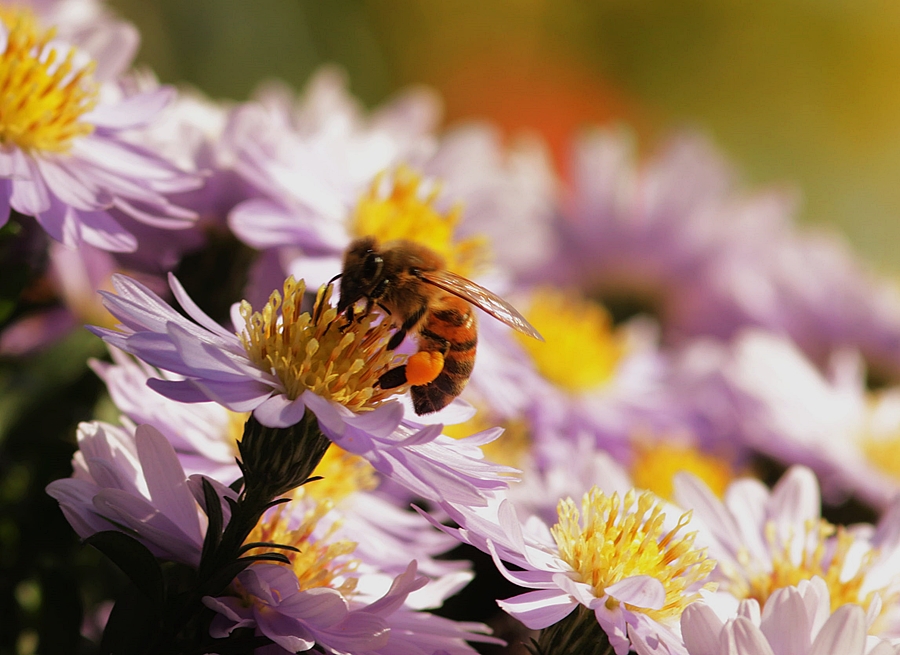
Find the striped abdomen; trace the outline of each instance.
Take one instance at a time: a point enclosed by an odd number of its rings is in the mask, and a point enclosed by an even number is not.
[[[419,351],[440,351],[444,357],[443,368],[436,378],[427,384],[411,387],[411,394],[416,413],[421,415],[442,409],[462,392],[473,370],[477,343],[477,325],[474,309],[468,302],[452,294],[444,294],[429,309],[418,335]]]

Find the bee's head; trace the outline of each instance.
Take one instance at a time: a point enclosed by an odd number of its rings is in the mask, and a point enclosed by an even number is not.
[[[377,300],[375,291],[383,279],[384,263],[383,259],[377,248],[377,243],[374,237],[369,236],[356,239],[350,246],[345,255],[341,283],[340,297],[337,308],[339,313],[344,312],[362,298]]]

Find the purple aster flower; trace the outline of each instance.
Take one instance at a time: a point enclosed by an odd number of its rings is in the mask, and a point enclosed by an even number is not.
[[[854,605],[843,605],[834,609],[826,583],[821,577],[801,581],[797,586],[781,588],[774,594],[762,612],[754,600],[744,601],[733,615],[724,617],[702,602],[691,605],[682,614],[681,623],[684,645],[674,648],[654,638],[635,634],[633,645],[638,655],[708,655],[712,654],[745,655],[772,655],[776,653],[790,653],[794,655],[896,655],[900,650],[900,646],[867,634],[869,621],[861,607]]]
[[[205,603],[218,614],[212,625],[212,636],[223,637],[240,627],[255,627],[258,633],[270,638],[278,647],[273,653],[294,653],[309,650],[315,645],[329,653],[354,655],[429,652],[445,652],[474,655],[475,651],[465,643],[465,639],[503,643],[478,633],[486,628],[478,624],[460,624],[426,614],[409,612],[403,605],[408,595],[426,583],[426,579],[416,575],[416,565],[413,561],[404,573],[398,576],[384,596],[370,603],[349,602],[338,590],[326,587],[303,588],[288,567],[263,564],[251,567],[239,575],[234,586],[241,592],[239,596],[203,599]]]
[[[64,514],[79,536],[85,538],[97,532],[114,529],[121,530],[141,541],[157,557],[198,566],[206,525],[206,518],[198,501],[203,495],[199,479],[188,480],[169,442],[152,426],[138,426],[134,432],[97,422],[80,424],[78,434],[79,449],[73,459],[74,474],[71,478],[51,482],[46,492],[58,501]],[[213,482],[220,496],[235,495],[224,486]]]
[[[236,235],[259,250],[275,250],[283,270],[318,285],[339,270],[343,253],[354,238],[370,234],[382,240],[405,238],[420,242],[445,255],[465,273],[484,256],[476,247],[487,236],[496,239],[498,261],[502,267],[520,268],[544,257],[552,235],[549,228],[553,178],[545,151],[533,143],[505,153],[496,132],[482,126],[463,127],[438,140],[434,134],[438,113],[433,95],[424,91],[410,91],[369,116],[362,116],[357,103],[347,95],[343,80],[330,69],[316,76],[296,107],[287,92],[261,94],[260,101],[237,110],[229,130],[236,170],[259,189],[262,196],[239,205],[228,219]],[[458,245],[450,242],[451,230],[457,224],[464,241]]]
[[[98,0],[25,0],[15,4],[19,7],[26,7],[34,13],[43,25],[54,27],[59,38],[64,41],[77,44],[86,51],[97,64],[94,73],[97,80],[110,80],[116,78],[130,66],[138,49],[140,36],[135,26],[112,16],[106,6]]]
[[[552,527],[535,515],[523,522],[508,499],[497,495],[486,508],[443,506],[461,528],[447,530],[463,541],[491,554],[500,572],[514,584],[535,590],[499,602],[500,606],[531,629],[543,629],[561,622],[580,607],[578,615],[600,626],[618,655],[629,652],[628,626],[642,634],[656,634],[659,624],[673,626],[684,607],[695,599],[714,563],[692,546],[694,534],[678,534],[688,521],[686,514],[675,523],[668,519],[661,502],[649,492],[606,495],[595,486],[583,495],[580,512],[572,498],[561,499],[557,508],[558,520]],[[514,565],[516,570],[508,569],[504,562]]]
[[[794,466],[787,472],[771,491],[758,481],[747,479],[734,482],[728,488],[724,500],[720,500],[692,476],[686,475],[676,480],[676,495],[681,506],[694,509],[694,522],[699,526],[698,542],[708,545],[710,554],[718,563],[710,578],[718,583],[717,591],[707,596],[708,602],[733,610],[741,600],[754,599],[766,610],[775,592],[788,582],[821,577],[834,608],[844,604],[855,604],[865,610],[873,634],[888,638],[900,637],[900,609],[896,602],[900,589],[899,546],[896,518],[900,508],[896,501],[877,526],[858,525],[848,528],[833,525],[821,518],[821,500],[815,475],[806,467]]]
[[[680,135],[646,163],[636,164],[632,139],[624,132],[596,131],[577,141],[574,153],[574,191],[562,210],[558,226],[562,241],[555,263],[540,273],[559,283],[578,284],[591,296],[604,298],[621,310],[650,309],[660,318],[666,342],[678,344],[701,334],[727,340],[743,327],[756,326],[789,336],[822,367],[834,351],[846,347],[859,349],[876,372],[895,376],[900,367],[900,295],[866,269],[840,240],[807,230],[799,231],[793,223],[794,194],[782,191],[746,192],[736,184],[733,168],[706,140],[695,135]]]
[[[788,464],[803,464],[815,470],[830,501],[839,502],[851,493],[879,508],[885,507],[900,490],[900,467],[897,455],[900,430],[900,402],[897,388],[888,388],[874,393],[868,391],[860,358],[852,352],[835,353],[829,373],[825,375],[796,345],[786,338],[756,330],[748,330],[740,334],[728,345],[698,344],[688,349],[679,368],[678,385],[706,399],[702,407],[709,423],[721,426],[722,435],[745,447]]]
[[[0,222],[7,222],[10,207],[24,215],[34,216],[51,237],[73,247],[84,242],[109,252],[135,250],[137,239],[114,220],[113,208],[138,221],[168,228],[189,227],[196,214],[171,204],[167,195],[193,188],[202,183],[199,176],[186,174],[154,153],[125,139],[125,134],[145,127],[172,97],[169,89],[124,97],[116,83],[96,77],[97,71],[112,72],[122,63],[117,59],[111,65],[96,65],[77,41],[67,42],[53,36],[52,25],[41,25],[35,14],[21,7],[0,19],[0,44],[2,50],[5,96],[0,136],[0,203]],[[73,36],[83,35],[96,45],[103,40],[75,29]],[[108,44],[99,53],[108,54]]]
[[[151,365],[183,377],[177,380],[150,379],[147,385],[171,399],[189,403],[213,400],[235,412],[253,412],[262,425],[286,427],[297,423],[308,409],[315,415],[324,434],[344,450],[367,458],[379,471],[430,501],[451,498],[456,502],[483,503],[482,492],[505,487],[512,469],[485,461],[479,446],[499,436],[496,429],[461,441],[442,436],[440,423],[423,426],[420,419],[404,419],[404,405],[390,399],[398,390],[385,391],[375,385],[380,376],[396,363],[394,354],[385,348],[390,332],[386,322],[373,324],[372,316],[348,325],[330,305],[326,289],[312,314],[299,311],[306,287],[290,278],[285,283],[283,296],[275,291],[263,311],[254,313],[246,301],[235,316],[239,334],[234,334],[217,325],[194,304],[174,277],[170,276],[172,292],[193,321],[183,317],[143,285],[120,275],[112,279],[118,295],[104,293],[104,305],[123,324],[116,330],[92,328],[110,344],[135,355]]]
[[[311,648],[314,642],[329,652],[388,653],[405,652],[403,646],[414,652],[413,645],[443,640],[453,652],[472,653],[465,640],[491,640],[480,634],[486,628],[478,624],[458,624],[418,613],[414,608],[439,607],[446,597],[468,581],[467,575],[461,583],[452,573],[435,580],[417,575],[417,563],[408,557],[412,549],[400,544],[394,556],[368,560],[371,549],[360,548],[360,543],[378,536],[370,529],[349,531],[334,511],[334,505],[341,502],[342,486],[349,482],[323,473],[325,488],[318,487],[318,481],[300,487],[293,492],[291,504],[272,509],[265,514],[246,540],[251,543],[280,543],[297,549],[285,552],[290,564],[273,566],[263,563],[252,566],[237,578],[226,596],[205,599],[207,605],[221,614],[212,624],[212,635],[221,637],[238,627],[255,626],[260,633],[273,639],[279,647],[294,652]]]
[[[356,552],[362,560],[384,572],[398,574],[406,568],[411,558],[417,559],[421,572],[431,576],[454,576],[444,580],[444,584],[465,583],[471,579],[464,563],[433,559],[454,547],[457,542],[451,537],[427,525],[421,517],[400,507],[378,489],[382,480],[364,459],[332,445],[313,473],[323,478],[303,488],[311,498],[332,503],[332,509],[321,521],[332,527],[338,535],[358,543]],[[215,403],[181,403],[158,394],[146,385],[151,378],[175,379],[113,348],[113,364],[92,360],[91,366],[105,382],[114,404],[124,414],[123,424],[150,424],[164,435],[174,447],[179,460],[188,474],[199,473],[227,484],[242,476],[235,460],[238,455],[236,441],[241,437],[247,414],[236,414]],[[306,509],[296,496],[292,506],[302,514]]]

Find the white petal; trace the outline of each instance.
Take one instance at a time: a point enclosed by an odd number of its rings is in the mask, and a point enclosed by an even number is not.
[[[864,611],[860,606],[853,604],[848,604],[840,607],[836,610],[825,624],[813,643],[808,655],[863,655],[866,638],[866,631]]]
[[[525,624],[528,628],[538,630],[554,624],[569,615],[578,604],[571,596],[558,589],[548,589],[530,592],[504,600],[497,600],[498,605],[504,610]]]
[[[720,637],[724,625],[712,609],[703,603],[694,603],[685,608],[681,617],[681,626],[684,642],[691,655],[720,655],[718,649]]]
[[[641,608],[652,609],[660,609],[665,605],[666,593],[664,585],[658,579],[645,575],[640,575],[627,578],[605,588],[605,593],[618,600]]]

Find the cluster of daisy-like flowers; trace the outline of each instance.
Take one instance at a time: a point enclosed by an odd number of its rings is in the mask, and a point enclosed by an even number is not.
[[[601,128],[576,138],[569,183],[559,181],[541,144],[531,139],[508,147],[489,125],[439,130],[439,101],[426,91],[409,92],[368,113],[349,96],[340,72],[320,71],[301,96],[271,84],[246,103],[224,105],[166,87],[129,69],[138,34],[91,0],[0,4],[0,200],[0,219],[24,253],[42,254],[41,301],[1,326],[0,355],[26,356],[83,324],[110,345],[110,360],[91,360],[118,414],[117,422],[91,421],[79,426],[72,476],[47,487],[75,531],[122,567],[136,589],[112,611],[103,644],[109,652],[319,652],[346,655],[461,654],[523,646],[538,655],[609,654],[754,655],[900,653],[900,362],[900,292],[868,271],[832,236],[799,231],[792,223],[792,193],[744,191],[728,165],[700,135],[679,135],[646,161],[637,161],[628,132]],[[396,348],[390,341],[405,320],[375,302],[337,310],[344,253],[358,237],[423,245],[443,259],[449,271],[479,283],[515,304],[545,340],[518,335],[488,313],[479,313],[477,358],[468,386],[439,413],[416,415],[407,384],[382,386],[383,375],[405,365],[417,346],[415,330]],[[502,578],[523,590],[498,600],[498,609],[518,621],[439,609],[455,593],[489,595]],[[882,516],[876,524],[836,525],[822,511],[852,497]],[[495,579],[448,555],[483,556],[497,566]]]

